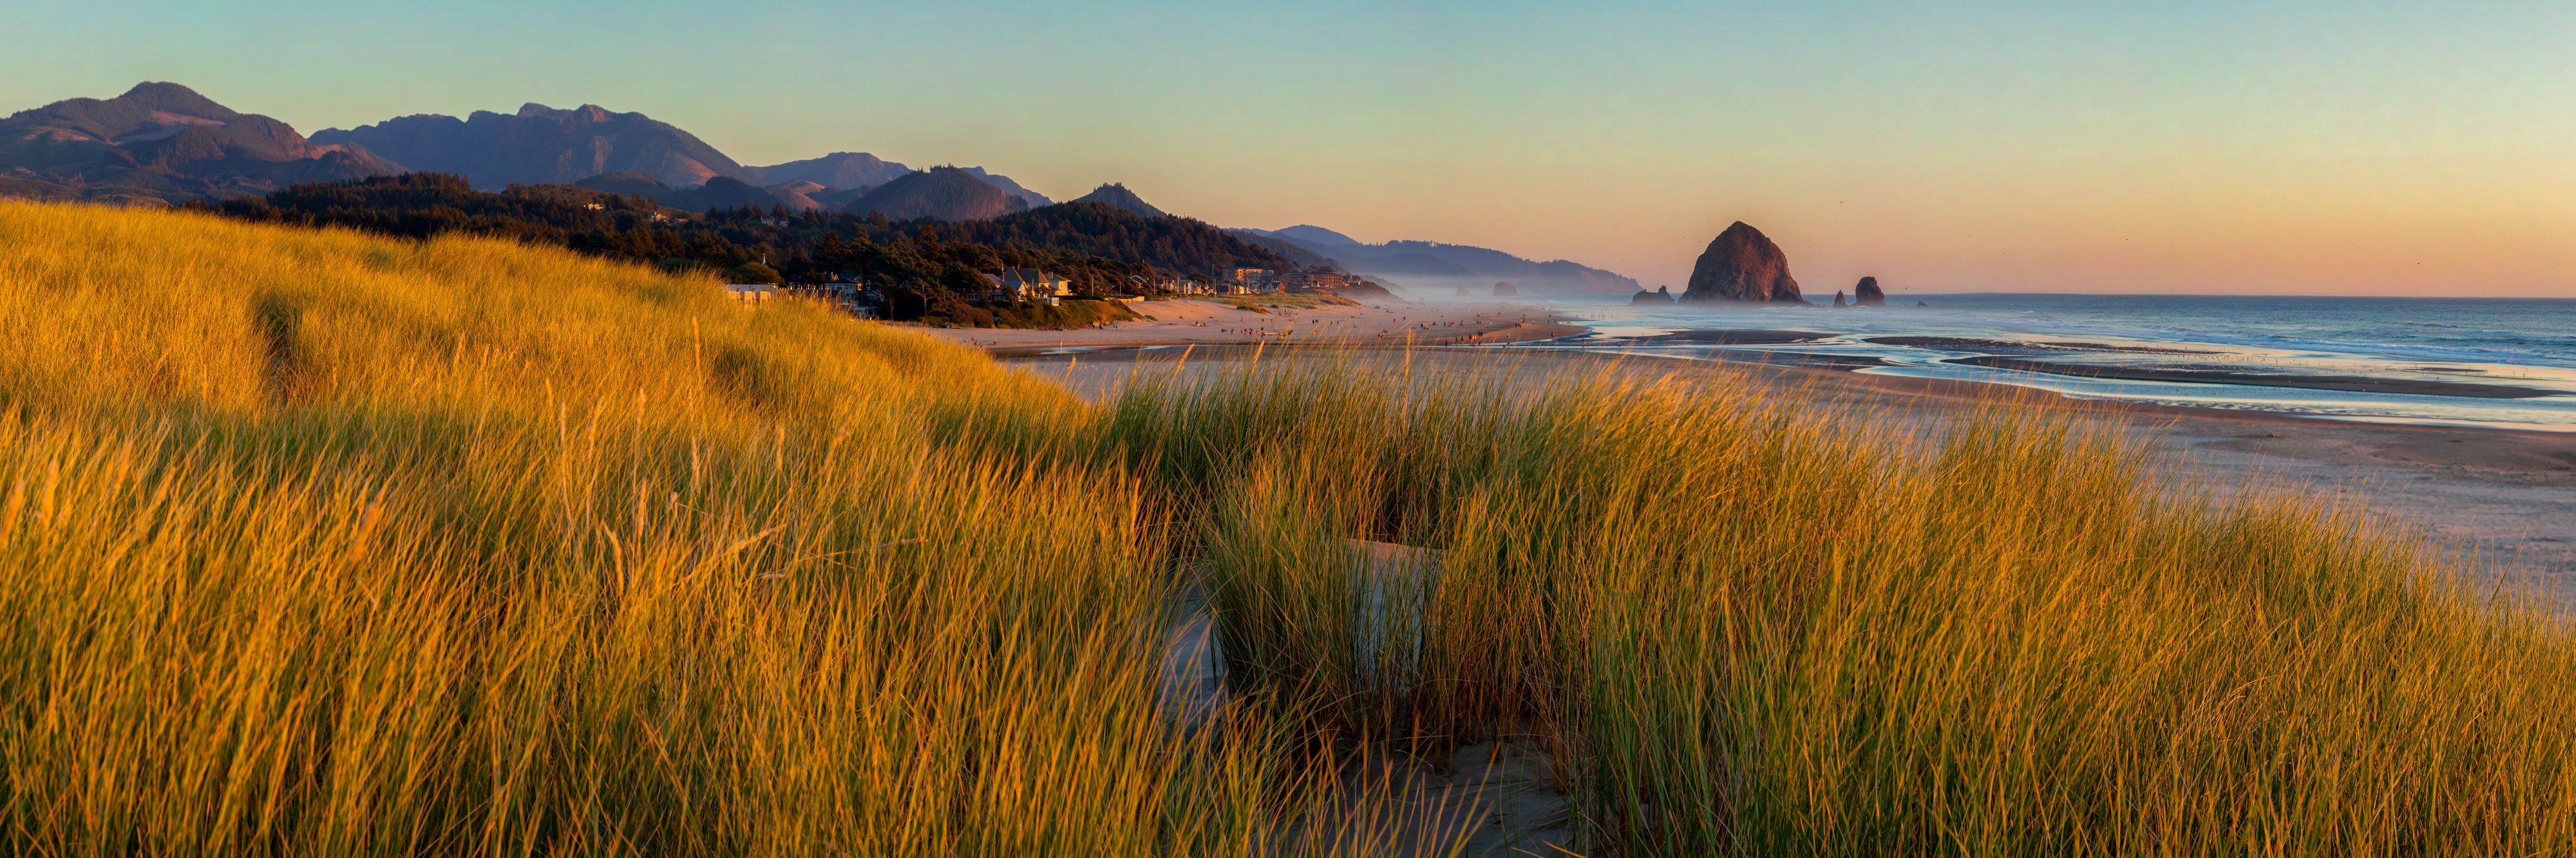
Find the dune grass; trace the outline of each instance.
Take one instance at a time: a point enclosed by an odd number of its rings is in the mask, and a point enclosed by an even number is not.
[[[966,351],[788,304],[754,311],[726,305],[712,284],[487,240],[406,241],[245,226],[178,214],[0,204],[0,645],[5,834],[12,854],[1220,854],[1266,835],[1297,784],[1262,766],[1266,738],[1255,728],[1179,733],[1155,709],[1167,576],[1136,480],[1070,458],[1088,410],[1068,396]]]
[[[1365,854],[1455,851],[1462,829],[1426,825],[1395,784],[1344,777],[1345,761],[1379,753],[1430,760],[1463,742],[1504,739],[1554,750],[1589,854],[2559,854],[2576,842],[2576,649],[2557,620],[2459,585],[2473,571],[2373,522],[2289,500],[2226,506],[2154,487],[2134,450],[2055,414],[1997,410],[1931,441],[1853,441],[1858,420],[1736,385],[1415,373],[1400,365],[1309,358],[1139,381],[1097,406],[953,346],[801,306],[733,307],[711,282],[482,239],[410,242],[149,212],[0,202],[0,834],[12,854]],[[1178,723],[1156,697],[1175,590],[1203,583],[1213,598],[1234,702],[1211,722]],[[1396,576],[1359,561],[1348,539],[1421,546],[1438,559]]]
[[[1359,306],[1358,302],[1330,293],[1256,293],[1241,295],[1222,295],[1192,296],[1184,300],[1202,300],[1214,302],[1257,313],[1268,313],[1274,309],[1313,309],[1328,306]]]
[[[1113,435],[1141,439],[1162,482],[1201,500],[1225,636],[1242,681],[1333,715],[1317,726],[1435,758],[1458,743],[1513,736],[1556,752],[1588,847],[1606,854],[2285,854],[2558,854],[2576,847],[2576,659],[2563,623],[2529,601],[2478,595],[2470,570],[2375,522],[2280,495],[2224,506],[2191,491],[2158,490],[2127,440],[2085,432],[2068,414],[1992,409],[1923,442],[1868,430],[1863,419],[1733,387],[1563,379],[1534,387],[1500,367],[1486,379],[1292,359],[1135,384],[1113,405]],[[1442,551],[1437,583],[1418,586],[1333,552],[1339,539],[1389,540]]]

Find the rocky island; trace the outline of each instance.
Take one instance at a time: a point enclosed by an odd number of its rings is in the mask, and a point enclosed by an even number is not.
[[[1758,230],[1738,220],[1716,237],[1698,259],[1680,303],[1707,303],[1721,301],[1805,303],[1780,248]]]
[[[1875,306],[1882,307],[1886,305],[1885,295],[1874,276],[1865,276],[1860,279],[1853,291],[1853,305],[1866,307]]]

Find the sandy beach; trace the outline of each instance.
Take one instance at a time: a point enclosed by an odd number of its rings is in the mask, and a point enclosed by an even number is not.
[[[2086,422],[2138,438],[2168,483],[2229,494],[2249,488],[2271,488],[2322,499],[2418,529],[2447,547],[2484,553],[2491,568],[2516,580],[2535,581],[2567,605],[2576,605],[2576,434],[2333,421],[2256,412],[2073,401],[2042,392],[1979,384],[1859,374],[1841,369],[1640,358],[1552,351],[1434,349],[1415,352],[1413,361],[1451,361],[1461,371],[1504,364],[1534,382],[1551,374],[1614,372],[1646,377],[1667,376],[1709,384],[1761,383],[1778,395],[1798,397],[1887,424],[1877,430],[1923,430],[1998,401],[2075,409]],[[1168,371],[1170,358],[1152,353],[1108,352],[1078,356],[1020,357],[1010,362],[1092,396],[1104,395],[1139,371]],[[1248,356],[1250,349],[1194,349],[1191,362],[1204,367]]]
[[[924,328],[935,337],[998,352],[1059,348],[1276,343],[1313,345],[1382,346],[1508,343],[1558,337],[1581,332],[1582,328],[1560,324],[1544,309],[1507,303],[1377,301],[1299,309],[1275,308],[1258,311],[1209,300],[1175,299],[1136,302],[1130,308],[1148,319],[1075,330],[1036,330],[964,328]]]

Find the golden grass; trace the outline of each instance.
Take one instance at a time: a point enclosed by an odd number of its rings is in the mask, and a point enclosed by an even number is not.
[[[1314,729],[1365,737],[1437,759],[1457,743],[1515,736],[1557,752],[1588,845],[1606,854],[2560,854],[2576,847],[2576,654],[2563,623],[2526,600],[2479,598],[2472,571],[2368,520],[2273,495],[2233,508],[2155,486],[2128,443],[2077,431],[2069,415],[1998,410],[1975,416],[1929,444],[1851,441],[1864,419],[1734,387],[1560,379],[1540,386],[1327,361],[1274,361],[1133,386],[1115,405],[1113,434],[1159,452],[1160,481],[1207,501],[1204,531],[1238,682],[1305,703]],[[1387,584],[1332,546],[1341,537],[1391,540],[1445,551],[1436,586]],[[1410,610],[1375,610],[1380,599],[1410,600]]]
[[[1322,293],[1260,293],[1247,295],[1193,296],[1185,300],[1207,300],[1258,313],[1267,313],[1274,309],[1311,309],[1327,306],[1359,306],[1357,302],[1337,295]]]
[[[1097,407],[968,351],[792,303],[746,312],[705,281],[481,239],[399,241],[159,213],[0,202],[0,833],[13,854],[1364,854],[1459,847],[1458,828],[1420,825],[1394,785],[1339,775],[1363,754],[1427,755],[1497,736],[1556,750],[1585,850],[1598,854],[2561,854],[2576,840],[2576,648],[2554,618],[2465,596],[2464,567],[2365,520],[2292,502],[2232,508],[2155,490],[2131,450],[2053,415],[1998,411],[1925,444],[1851,442],[1853,420],[1741,387],[1415,375],[1399,366],[1303,359],[1139,384]],[[1204,576],[1232,664],[1236,704],[1208,725],[1175,724],[1155,698],[1173,588]],[[1379,581],[1345,547],[1350,537],[1437,548],[1437,575]]]
[[[1083,405],[969,352],[789,305],[751,312],[726,304],[710,283],[480,239],[399,240],[246,226],[174,213],[0,205],[0,615],[8,851],[44,854],[926,854],[1220,851],[1270,827],[1257,736],[1180,735],[1154,709],[1165,583],[1133,479],[1049,461],[1079,435]]]

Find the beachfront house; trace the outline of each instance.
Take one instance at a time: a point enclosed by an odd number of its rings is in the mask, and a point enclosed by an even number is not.
[[[1128,279],[1128,290],[1138,295],[1153,294],[1186,295],[1207,294],[1210,290],[1203,284],[1189,278],[1164,277],[1156,279],[1132,274]]]
[[[727,297],[746,306],[758,306],[774,298],[776,293],[773,287],[765,284],[726,284],[723,288]]]
[[[1250,268],[1237,268],[1220,271],[1217,284],[1210,290],[1213,294],[1236,295],[1262,294],[1276,289],[1276,273],[1268,269]]]
[[[1069,280],[1038,268],[1009,269],[994,278],[1001,292],[1002,301],[1036,301],[1057,305],[1062,298],[1072,295]]]

